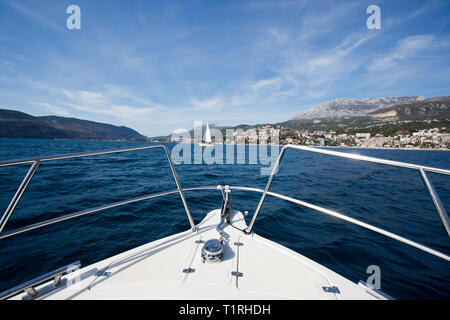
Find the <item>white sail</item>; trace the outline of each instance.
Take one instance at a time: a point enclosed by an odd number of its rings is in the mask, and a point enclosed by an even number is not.
[[[207,122],[206,127],[206,128],[204,136],[204,142],[206,143],[210,143],[212,142],[211,137],[210,130]]]

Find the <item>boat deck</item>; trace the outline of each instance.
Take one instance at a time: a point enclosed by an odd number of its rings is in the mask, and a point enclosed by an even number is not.
[[[35,288],[38,293],[37,299],[198,299],[204,300],[217,299],[367,299],[375,299],[380,298],[367,290],[313,261],[293,251],[255,234],[246,234],[225,223],[220,231],[218,227],[221,221],[220,210],[212,210],[198,226],[197,232],[187,231],[152,242],[62,276],[65,284],[47,294],[39,294],[46,287],[53,286],[51,281]],[[221,231],[225,232],[229,237],[224,249],[223,261],[219,263],[202,263],[200,256],[204,241],[215,238],[219,240]],[[234,225],[244,229],[246,225],[242,213],[234,210],[232,218]],[[20,293],[11,299],[29,299],[28,293]],[[339,293],[326,290],[334,287],[338,288]]]

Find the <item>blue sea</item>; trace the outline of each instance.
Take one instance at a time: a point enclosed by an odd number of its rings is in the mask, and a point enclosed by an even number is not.
[[[450,255],[450,240],[417,171],[362,162],[295,150],[288,150],[270,190],[331,209],[398,234]],[[450,264],[446,261],[386,237],[352,224],[297,205],[268,196],[256,221],[254,231],[258,234],[283,245],[329,268],[354,282],[368,279],[367,268],[372,265],[379,266],[381,271],[381,290],[398,299],[450,299]],[[52,270],[79,260],[85,266],[146,243],[188,229],[189,225],[179,195],[174,194],[95,213],[0,240],[0,290],[4,290]],[[149,194],[176,189],[169,167],[161,148],[148,150],[42,163],[6,226],[5,231],[85,209]],[[269,176],[261,175],[261,165],[248,162],[244,164],[180,164],[175,166],[183,188],[206,186],[225,185],[264,188]],[[0,161],[13,159],[141,146],[144,142],[89,141],[30,139],[0,139]],[[449,169],[450,165],[450,152],[438,151],[346,149],[342,147],[341,151]],[[200,222],[210,210],[221,207],[221,194],[218,190],[185,192],[187,202],[196,223]],[[28,170],[29,165],[0,168],[0,211],[5,209]],[[251,219],[261,194],[232,190],[232,208],[248,212],[247,221]],[[449,213],[450,200],[450,176],[429,175]],[[257,146],[246,146],[247,157]],[[176,145],[165,144],[170,150]]]

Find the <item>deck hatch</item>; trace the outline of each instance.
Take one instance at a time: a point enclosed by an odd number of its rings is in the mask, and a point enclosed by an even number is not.
[[[185,268],[184,270],[183,268],[183,273],[194,273],[195,271],[195,269],[193,268]]]
[[[324,286],[322,287],[324,292],[330,293],[334,293],[338,294],[340,293],[340,289],[339,291],[338,287],[334,286]]]
[[[243,277],[243,273],[236,271],[231,272],[231,275],[234,276],[239,277]]]
[[[101,271],[100,271],[96,273],[96,276],[99,277],[106,277],[110,276],[111,272]]]

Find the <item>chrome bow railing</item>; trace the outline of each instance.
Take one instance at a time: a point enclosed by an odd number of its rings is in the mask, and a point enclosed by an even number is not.
[[[30,168],[8,206],[0,220],[0,239],[58,222],[107,209],[152,198],[159,196],[157,195],[150,195],[118,202],[111,204],[85,210],[75,213],[52,219],[15,230],[6,233],[2,233],[5,226],[39,166],[42,162],[101,155],[119,153],[158,148],[162,148],[164,151],[171,170],[172,175],[176,184],[177,188],[176,192],[178,192],[180,196],[190,224],[192,232],[196,230],[195,225],[186,202],[180,182],[166,146],[162,145],[153,145],[149,146],[144,146],[140,147],[93,152],[76,154],[59,155],[41,158],[14,160],[4,162],[0,162],[1,167],[32,163]],[[158,195],[165,195],[165,192]]]
[[[233,190],[261,193],[262,195],[248,228],[242,231],[251,234],[256,219],[267,195],[297,204],[351,223],[396,240],[450,262],[450,256],[431,248],[388,231],[331,210],[297,199],[269,191],[271,185],[277,173],[286,150],[290,148],[300,150],[314,152],[334,156],[375,163],[418,170],[433,201],[435,207],[449,235],[450,235],[449,218],[441,201],[426,172],[450,175],[450,170],[436,168],[364,156],[356,154],[339,152],[326,149],[322,149],[293,145],[284,146],[277,160],[265,189],[237,186],[210,186],[187,188],[182,188],[167,149],[164,145],[154,145],[141,147],[77,154],[63,155],[34,159],[16,160],[4,162],[0,162],[0,167],[31,163],[31,166],[0,221],[0,240],[14,235],[81,216],[132,203],[168,195],[179,193],[191,227],[191,231],[197,231],[184,196],[184,191],[219,190],[223,192]],[[167,158],[177,189],[143,196],[85,210],[37,223],[7,232],[2,232],[8,220],[35,173],[40,163],[49,161],[109,154],[147,149],[162,148]],[[44,278],[38,277],[38,282],[28,283],[15,289],[22,291],[29,288],[31,295],[34,286]],[[0,299],[10,296],[13,291],[9,290],[0,294]],[[60,277],[59,273],[59,268],[56,276]]]
[[[450,170],[436,168],[388,160],[365,156],[356,154],[340,152],[325,149],[313,148],[305,146],[295,145],[285,145],[282,149],[280,154],[272,171],[271,175],[256,209],[250,224],[246,230],[247,234],[251,232],[255,221],[260,211],[274,178],[277,173],[286,150],[290,149],[294,149],[312,152],[334,156],[351,159],[363,161],[404,168],[415,169],[419,171],[431,197],[438,213],[450,237],[450,221],[445,209],[438,195],[426,173],[429,172],[447,175],[450,175]]]
[[[31,163],[32,165],[22,182],[0,221],[0,239],[5,238],[28,231],[81,216],[128,204],[172,194],[179,193],[191,227],[194,232],[196,228],[186,202],[183,191],[216,190],[222,190],[228,189],[263,193],[248,228],[243,231],[251,234],[256,219],[267,195],[279,198],[349,222],[384,235],[449,261],[450,256],[390,232],[328,209],[297,199],[269,191],[272,182],[278,171],[284,155],[287,149],[295,149],[351,159],[387,165],[418,170],[433,201],[435,207],[449,235],[450,235],[450,221],[445,209],[435,189],[427,175],[427,172],[450,175],[450,170],[436,168],[376,158],[350,153],[339,152],[326,149],[322,149],[296,145],[288,145],[284,146],[277,160],[267,184],[264,190],[256,188],[233,186],[212,186],[188,188],[182,188],[167,149],[164,145],[153,145],[140,147],[87,153],[63,155],[34,159],[14,160],[0,163],[0,167]],[[14,230],[2,233],[3,229],[41,162],[66,159],[142,150],[162,147],[167,158],[177,189],[143,196],[88,209],[30,225]]]

